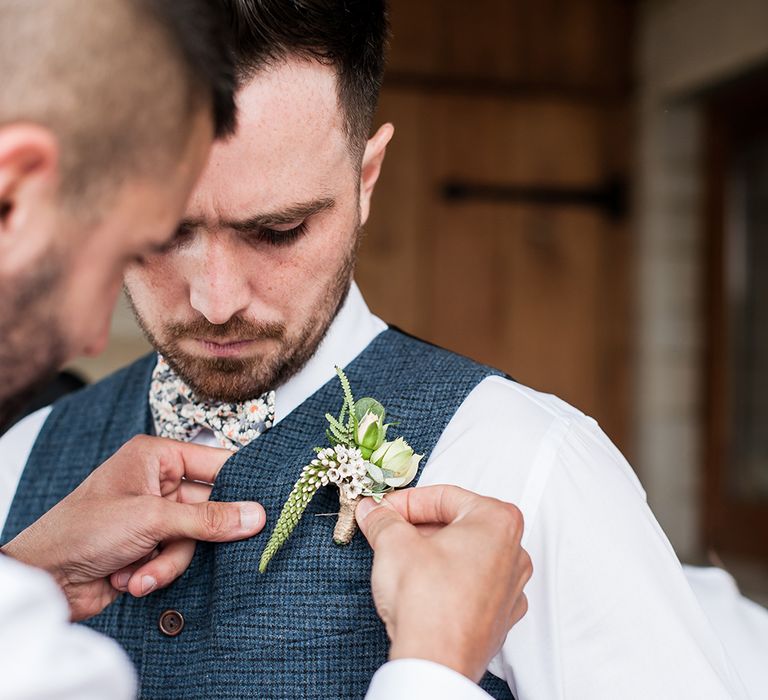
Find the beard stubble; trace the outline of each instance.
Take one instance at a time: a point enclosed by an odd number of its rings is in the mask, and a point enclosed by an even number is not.
[[[12,420],[35,395],[42,388],[55,376],[68,357],[67,343],[55,310],[55,300],[63,278],[63,261],[55,261],[50,256],[40,262],[33,272],[20,279],[0,281],[0,430]]]
[[[188,323],[171,323],[164,326],[162,343],[141,316],[127,289],[126,293],[140,327],[151,344],[163,356],[174,371],[192,390],[200,400],[239,403],[255,398],[278,387],[300,371],[316,351],[345,300],[351,284],[360,236],[358,227],[353,247],[343,259],[337,272],[329,282],[314,313],[292,338],[283,323],[253,321],[239,316],[234,316],[223,324],[212,324],[202,316]],[[210,358],[194,356],[181,350],[180,341],[191,338],[225,338],[230,342],[241,340],[259,340],[277,343],[277,351],[247,358]]]

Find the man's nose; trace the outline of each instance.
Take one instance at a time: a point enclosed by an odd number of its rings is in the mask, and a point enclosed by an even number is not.
[[[234,249],[223,250],[215,246],[210,246],[190,281],[190,303],[193,308],[204,316],[210,323],[218,325],[225,323],[234,316],[248,309],[250,294],[250,284],[243,272],[242,265]]]

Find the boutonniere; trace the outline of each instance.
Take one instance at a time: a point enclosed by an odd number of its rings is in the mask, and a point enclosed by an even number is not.
[[[393,425],[385,423],[386,412],[381,403],[370,397],[354,400],[349,382],[343,371],[337,367],[336,371],[341,383],[343,402],[339,416],[326,413],[328,446],[315,448],[316,456],[304,467],[285,504],[261,557],[259,571],[263,573],[272,557],[286,541],[298,523],[311,499],[321,487],[332,484],[339,488],[340,511],[333,535],[334,542],[339,545],[347,545],[356,532],[355,509],[360,498],[371,496],[379,502],[387,492],[408,485],[414,478],[423,455],[417,455],[401,436],[389,442],[386,438],[388,429]]]

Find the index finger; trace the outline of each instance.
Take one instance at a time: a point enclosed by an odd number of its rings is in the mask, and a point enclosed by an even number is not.
[[[412,524],[449,524],[458,520],[471,511],[483,497],[466,490],[460,487],[448,485],[435,485],[417,488],[405,489],[393,492],[386,496],[387,503],[395,509],[408,521]]]
[[[168,476],[170,471],[177,480],[183,477],[189,480],[212,484],[215,480],[224,464],[234,453],[225,449],[170,440],[166,440],[167,455],[168,461],[163,463],[163,470]]]

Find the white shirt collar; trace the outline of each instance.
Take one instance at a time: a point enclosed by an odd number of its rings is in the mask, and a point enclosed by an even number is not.
[[[288,415],[308,398],[335,376],[335,366],[344,367],[354,360],[387,326],[382,320],[371,313],[357,285],[353,282],[346,299],[314,354],[300,371],[282,385],[276,388],[275,424]]]

